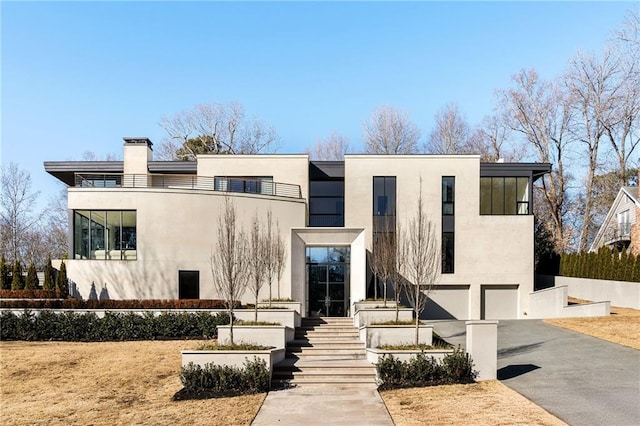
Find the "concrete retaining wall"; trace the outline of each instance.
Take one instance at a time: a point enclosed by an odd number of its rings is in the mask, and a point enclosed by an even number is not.
[[[548,288],[530,293],[530,308],[527,317],[532,319],[543,318],[583,317],[606,316],[610,314],[610,301],[576,305],[568,305],[568,287],[566,286]]]
[[[594,301],[610,301],[612,306],[624,307],[636,309],[640,309],[640,283],[636,282],[630,282],[579,278],[556,276],[539,276],[539,279],[543,284],[568,287],[568,295],[577,298]]]

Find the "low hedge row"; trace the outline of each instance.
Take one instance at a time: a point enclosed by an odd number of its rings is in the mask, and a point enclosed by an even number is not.
[[[225,365],[207,364],[203,367],[190,363],[182,368],[180,379],[184,388],[174,395],[174,400],[198,399],[267,392],[270,384],[270,373],[265,361],[254,357],[253,361],[246,360],[243,368],[227,366]]]
[[[27,296],[17,296],[24,298],[19,300],[0,300],[0,308],[55,309],[107,309],[111,310],[122,309],[157,309],[161,310],[176,309],[225,309],[225,303],[223,300],[211,299],[175,299],[163,300],[159,299],[139,300],[81,300],[77,299],[33,300],[28,299]],[[16,291],[12,293],[21,293],[25,291]],[[238,302],[237,307],[241,306]]]
[[[446,355],[440,363],[432,357],[428,357],[423,353],[418,354],[407,361],[401,361],[391,355],[383,357],[376,366],[380,382],[379,389],[383,390],[412,387],[421,387],[461,383],[473,383],[477,374],[473,369],[473,363],[469,354],[459,348],[452,353]]]
[[[190,338],[208,339],[217,336],[217,326],[230,323],[228,313],[218,313],[214,315],[207,312],[189,313],[180,313],[164,312],[157,315],[148,312],[143,314],[108,312],[101,318],[94,313],[55,313],[44,309],[38,316],[27,310],[20,315],[5,311],[0,316],[0,340],[50,341],[114,341],[137,340],[166,340]]]
[[[0,290],[0,298],[9,299],[54,299],[58,297],[55,291],[51,290],[6,290],[2,289],[4,290]]]

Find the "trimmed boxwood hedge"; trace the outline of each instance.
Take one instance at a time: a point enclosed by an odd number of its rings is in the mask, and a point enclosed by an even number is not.
[[[56,292],[52,290],[0,290],[0,298],[5,299],[53,299],[57,298]]]
[[[102,319],[94,313],[77,313],[73,312],[55,313],[44,309],[38,316],[26,309],[20,316],[6,310],[0,316],[0,340],[55,341],[114,341],[139,340],[207,339],[217,337],[217,326],[230,323],[228,313],[212,314],[208,312],[187,313],[163,312],[158,315],[148,312],[141,315],[133,312],[121,313],[107,311]]]
[[[407,361],[401,361],[391,355],[385,355],[376,365],[379,381],[380,379],[379,389],[384,390],[401,388],[434,386],[446,384],[473,383],[478,374],[473,369],[473,363],[469,354],[459,348],[452,353],[446,355],[440,363],[431,356],[427,356],[423,353],[419,353]]]
[[[191,363],[182,368],[180,378],[184,388],[174,395],[174,400],[199,399],[267,392],[270,385],[270,373],[265,361],[255,357],[252,361],[246,359],[243,368],[207,363],[204,367]]]

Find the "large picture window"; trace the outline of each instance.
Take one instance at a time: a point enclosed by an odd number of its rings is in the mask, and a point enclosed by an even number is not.
[[[136,211],[74,210],[74,244],[73,250],[75,259],[118,260],[137,260]]]
[[[480,177],[480,215],[526,215],[530,214],[529,186],[529,177]]]

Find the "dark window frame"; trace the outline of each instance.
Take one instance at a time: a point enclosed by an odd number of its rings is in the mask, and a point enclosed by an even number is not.
[[[523,216],[532,215],[532,179],[528,176],[515,175],[517,176],[505,175],[503,176],[481,176],[479,184],[479,214],[482,216]],[[515,201],[515,205],[511,206],[507,209],[507,188],[506,179],[515,179],[515,188],[516,192]],[[488,204],[489,212],[483,212],[483,193],[482,188],[485,181],[489,182],[487,189],[490,191],[488,195],[489,200]],[[519,182],[527,180],[527,191],[526,189],[527,200],[523,201],[519,200],[518,195]],[[499,196],[494,199],[494,191],[495,185],[493,180],[502,179],[501,189],[503,194],[496,194]],[[502,212],[493,204],[498,197],[502,203]],[[513,211],[513,207],[516,213],[507,213],[508,209]]]

